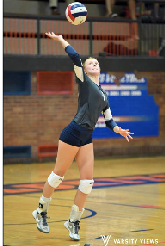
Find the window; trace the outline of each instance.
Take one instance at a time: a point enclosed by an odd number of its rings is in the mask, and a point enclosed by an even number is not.
[[[31,73],[29,72],[16,72],[4,71],[3,78],[4,82],[3,83],[4,95],[30,95],[31,93]]]
[[[74,72],[58,72],[50,71],[52,72],[43,71],[41,72],[37,72],[37,94],[45,95],[58,94],[73,94],[74,92]]]

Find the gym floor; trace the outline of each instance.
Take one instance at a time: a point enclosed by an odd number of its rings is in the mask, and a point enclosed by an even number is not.
[[[64,222],[68,220],[75,193],[79,183],[79,173],[75,161],[71,166],[65,176],[64,181],[54,193],[51,202],[48,213],[49,218],[48,221],[50,229],[50,233],[42,233],[37,230],[35,221],[30,213],[37,208],[39,198],[42,193],[42,189],[43,185],[53,168],[55,163],[19,164],[11,164],[4,165],[4,245],[12,246],[16,245],[21,246],[50,246],[81,246],[88,245],[92,246],[131,245],[151,245],[158,244],[165,245],[165,157],[147,157],[145,158],[133,158],[95,159],[94,178],[95,181],[92,192],[88,197],[85,207],[85,211],[80,224],[80,232],[81,240],[76,242],[70,239],[68,235],[68,231],[63,226]]]

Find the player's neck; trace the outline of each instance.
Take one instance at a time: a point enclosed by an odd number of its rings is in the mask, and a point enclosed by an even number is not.
[[[87,76],[96,84],[99,85],[99,76],[97,76],[99,75],[95,76],[89,75],[91,76]]]

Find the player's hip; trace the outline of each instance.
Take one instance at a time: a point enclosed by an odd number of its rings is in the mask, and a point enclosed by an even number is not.
[[[75,122],[73,120],[72,122],[68,124],[68,126],[64,128],[60,136],[60,140],[71,145],[80,147],[90,143],[92,143],[92,134],[93,130],[90,130],[86,128],[81,126]]]

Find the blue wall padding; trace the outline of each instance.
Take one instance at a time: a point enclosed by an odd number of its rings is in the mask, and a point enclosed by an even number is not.
[[[31,158],[31,146],[7,146],[3,147],[3,157],[6,158]]]
[[[3,87],[4,95],[30,95],[31,93],[31,72],[16,72],[4,71],[3,76]]]

